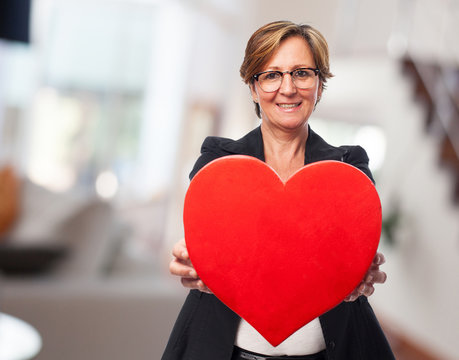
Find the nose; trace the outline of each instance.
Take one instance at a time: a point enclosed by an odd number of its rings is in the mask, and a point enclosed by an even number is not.
[[[284,73],[279,91],[281,93],[284,95],[288,95],[295,94],[297,90],[297,89],[293,81],[292,75],[288,73]]]

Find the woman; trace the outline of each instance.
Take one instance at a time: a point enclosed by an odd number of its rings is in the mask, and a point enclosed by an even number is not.
[[[338,160],[356,166],[372,179],[365,150],[357,146],[332,147],[309,128],[308,120],[323,93],[326,82],[332,75],[329,70],[328,49],[326,41],[318,31],[307,25],[298,25],[285,21],[269,23],[256,31],[249,40],[240,73],[243,79],[249,86],[257,115],[261,118],[261,126],[237,141],[211,136],[204,141],[201,154],[190,175],[191,179],[206,163],[220,157],[237,154],[254,156],[270,165],[284,180],[306,164],[322,160]],[[284,359],[385,360],[394,358],[382,331],[366,298],[372,294],[374,283],[384,283],[387,275],[378,269],[384,261],[383,254],[377,254],[363,281],[342,303],[297,331],[277,347],[271,346],[257,331],[218,300],[199,278],[189,259],[184,239],[174,246],[173,252],[174,258],[170,265],[171,274],[180,276],[184,286],[191,289],[175,325],[162,360],[195,360]]]

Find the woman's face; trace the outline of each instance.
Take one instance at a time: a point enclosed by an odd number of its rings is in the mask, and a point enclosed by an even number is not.
[[[318,77],[316,79],[316,84],[312,88],[306,89],[300,89],[296,88],[290,75],[284,74],[281,86],[276,92],[264,92],[256,81],[250,86],[253,100],[259,104],[261,111],[262,120],[266,125],[285,130],[292,130],[297,129],[305,125],[314,108],[316,102],[322,91]],[[265,66],[262,71],[274,70],[283,71],[291,71],[300,68],[314,68],[316,67],[312,53],[306,41],[301,37],[296,36],[288,38],[281,42],[280,46],[274,53]]]

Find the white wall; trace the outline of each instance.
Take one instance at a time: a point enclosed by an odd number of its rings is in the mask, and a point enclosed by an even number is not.
[[[445,359],[459,359],[459,350],[457,343],[459,332],[459,313],[456,308],[459,301],[459,290],[456,285],[459,271],[459,207],[452,204],[453,177],[439,162],[439,139],[426,131],[424,124],[425,114],[418,105],[413,105],[410,86],[403,80],[394,82],[393,92],[389,93],[388,102],[392,114],[386,118],[384,126],[387,132],[388,142],[386,161],[379,178],[379,188],[387,211],[393,198],[399,201],[401,208],[401,225],[397,231],[396,243],[394,247],[382,246],[389,261],[385,267],[389,277],[387,284],[380,286],[372,300],[375,306],[391,324],[395,324],[421,345],[443,355]]]

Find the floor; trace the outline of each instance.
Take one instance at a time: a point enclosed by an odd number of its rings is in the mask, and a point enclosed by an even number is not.
[[[389,329],[383,325],[382,325],[385,333],[387,337],[395,356],[396,360],[447,360],[442,357],[434,354],[413,341],[407,336],[396,331]]]

